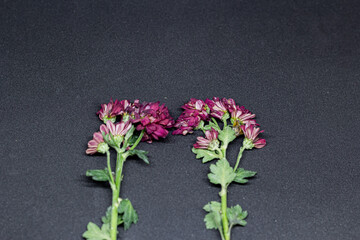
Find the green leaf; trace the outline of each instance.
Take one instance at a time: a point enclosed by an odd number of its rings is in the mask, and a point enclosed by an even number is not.
[[[217,154],[213,151],[203,149],[193,148],[192,147],[192,152],[196,154],[196,158],[198,159],[203,157],[202,162],[205,163],[214,159],[219,158],[219,155]]]
[[[125,136],[125,140],[129,140],[130,138],[135,137],[133,135],[135,128],[133,125],[126,134]],[[134,142],[132,143],[134,144],[137,138],[136,138]]]
[[[106,212],[106,215],[102,217],[102,221],[104,224],[112,222],[111,221],[111,214],[112,206],[108,207],[108,208]],[[122,215],[118,215],[118,225],[122,224],[123,222]]]
[[[201,120],[198,125],[199,126],[195,127],[195,130],[203,129],[204,127],[204,122],[205,121]]]
[[[87,230],[82,236],[87,239],[90,240],[111,240],[110,235],[110,228],[109,224],[103,224],[101,229],[95,224],[91,222],[89,222],[89,224],[87,226]]]
[[[236,136],[234,130],[229,126],[228,126],[223,129],[223,130],[219,132],[218,138],[223,142],[223,145],[227,145],[226,146],[236,138]]]
[[[204,210],[208,212],[217,211],[215,212],[220,212],[221,210],[221,204],[220,202],[212,201],[210,202],[203,207]]]
[[[139,136],[137,135],[132,135],[129,139],[127,145],[130,146],[134,145],[137,140]]]
[[[208,125],[204,126],[204,130],[211,130],[211,128],[213,128],[217,131],[220,132],[221,129],[220,129],[218,125],[210,121]]]
[[[130,227],[132,223],[136,224],[138,220],[138,216],[131,203],[130,200],[126,199],[123,199],[120,203],[118,210],[119,213],[122,214],[122,218],[124,222],[124,228],[126,231]]]
[[[107,169],[106,167],[105,170],[89,170],[86,172],[86,176],[91,177],[92,177],[93,180],[98,181],[110,181],[110,177]]]
[[[239,168],[236,172],[236,176],[234,180],[235,182],[239,183],[244,184],[248,182],[248,181],[249,180],[244,178],[249,178],[255,176],[256,174],[256,172],[252,171],[244,170],[243,168]]]
[[[131,156],[136,155],[138,157],[146,163],[149,164],[148,158],[146,154],[148,154],[148,152],[143,150],[133,149],[134,150],[129,150],[128,152],[130,157]]]
[[[112,207],[111,206],[109,207],[108,208],[106,212],[106,215],[101,218],[103,219],[101,219],[104,224],[112,222],[111,221],[111,211]]]
[[[206,215],[204,219],[206,226],[207,229],[217,229],[221,230],[221,217],[219,212],[211,212],[207,214]]]
[[[244,220],[246,218],[248,214],[247,211],[242,211],[242,209],[240,205],[236,205],[236,206],[229,208],[227,208],[227,217],[229,221],[230,225],[239,225],[244,226],[248,223]]]
[[[218,184],[220,184],[225,187],[227,185],[233,181],[236,176],[237,175],[233,172],[233,168],[231,167],[226,159],[222,159],[218,161],[217,161],[216,165],[212,163],[210,167],[211,173],[208,174],[208,177],[211,183]]]

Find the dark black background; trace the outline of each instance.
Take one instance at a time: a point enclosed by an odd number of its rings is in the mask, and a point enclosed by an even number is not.
[[[135,1],[27,1],[3,0],[0,4],[1,34],[0,38],[1,124],[0,154],[1,158],[0,239],[80,239],[89,221],[100,223],[100,219],[111,202],[110,189],[89,180],[84,175],[87,169],[103,168],[106,164],[104,156],[85,156],[86,145],[101,123],[95,114],[103,103],[108,102],[110,98],[150,101],[160,101],[166,104],[175,118],[181,114],[180,107],[192,97],[202,99],[215,96],[233,98],[256,114],[268,143],[265,149],[249,151],[244,154],[241,167],[257,171],[259,175],[246,186],[232,185],[229,190],[229,205],[241,204],[249,213],[248,226],[233,229],[233,239],[356,239],[360,236],[359,146],[360,10],[359,1]],[[119,239],[207,240],[220,238],[216,230],[205,230],[203,205],[212,200],[217,200],[219,188],[209,183],[206,176],[210,165],[201,163],[190,150],[196,136],[171,136],[165,140],[151,144],[142,143],[140,148],[150,151],[150,166],[134,159],[127,161],[121,196],[130,198],[139,215],[139,222],[126,232],[120,229]],[[240,141],[230,145],[230,158],[233,164]]]

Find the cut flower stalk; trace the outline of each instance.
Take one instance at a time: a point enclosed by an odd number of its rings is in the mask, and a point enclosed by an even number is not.
[[[137,223],[138,219],[137,213],[128,199],[120,198],[121,185],[123,178],[123,172],[124,164],[128,157],[135,156],[149,164],[147,152],[136,148],[141,141],[146,141],[150,143],[154,139],[162,138],[166,137],[168,133],[167,129],[172,127],[174,122],[167,109],[164,105],[160,106],[159,102],[153,103],[142,103],[141,105],[137,99],[132,104],[127,100],[120,101],[116,100],[114,103],[111,99],[110,103],[102,105],[102,109],[98,112],[99,118],[106,124],[101,124],[99,132],[94,133],[93,138],[88,144],[87,154],[93,154],[97,153],[106,154],[107,158],[107,167],[103,170],[87,170],[86,175],[97,181],[108,181],[112,191],[112,204],[107,210],[105,216],[101,218],[103,223],[100,229],[96,224],[90,222],[87,227],[87,231],[83,235],[84,239],[99,240],[117,240],[118,226],[123,224],[125,231],[133,224]],[[116,163],[114,173],[111,168],[111,163],[110,148],[116,151]],[[116,122],[117,117],[120,121]]]
[[[196,99],[192,99],[182,107],[184,110],[174,125],[178,128],[172,133],[185,135],[199,129],[204,132],[205,137],[198,137],[196,142],[193,146],[192,151],[196,154],[196,158],[201,159],[203,163],[218,159],[216,163],[210,165],[210,172],[208,176],[210,182],[217,185],[221,185],[221,190],[219,194],[221,202],[214,201],[210,202],[204,206],[204,210],[208,212],[204,219],[207,229],[218,229],[222,240],[230,240],[232,228],[237,225],[244,226],[248,223],[244,220],[249,214],[238,205],[231,207],[227,207],[227,190],[229,185],[234,182],[240,184],[244,184],[248,182],[248,178],[255,176],[256,172],[238,168],[244,151],[254,148],[263,148],[266,144],[265,139],[258,138],[258,134],[261,133],[255,120],[255,114],[250,113],[245,107],[236,105],[234,100],[225,98],[221,99],[215,97],[212,99],[207,99],[204,101]],[[226,152],[230,143],[240,136],[244,136],[243,143],[239,150],[234,169],[230,164],[226,157]]]

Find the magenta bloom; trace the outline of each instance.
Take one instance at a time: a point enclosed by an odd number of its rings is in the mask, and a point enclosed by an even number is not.
[[[164,104],[162,105],[158,102],[153,103],[145,103],[141,104],[137,103],[135,104],[131,114],[133,124],[137,123],[136,130],[140,131],[145,129],[145,133],[142,140],[145,141],[152,142],[152,138],[158,140],[160,137],[164,139],[167,135],[169,131],[165,129],[171,128],[174,124],[174,120],[170,115],[167,108]]]
[[[117,110],[116,108],[117,112],[116,110],[117,115],[121,115],[129,113],[132,106],[131,102],[128,100],[122,100],[122,102],[121,100],[117,106]]]
[[[246,149],[252,149],[253,147],[258,148],[262,148],[266,145],[266,141],[267,140],[258,138],[259,133],[262,133],[263,131],[264,130],[260,131],[260,128],[258,128],[253,125],[245,126],[247,125],[244,125],[240,126],[245,136],[244,142],[243,145],[244,145]]]
[[[188,133],[192,133],[194,128],[196,128],[199,124],[201,120],[208,121],[209,119],[209,109],[207,105],[206,105],[204,101],[198,99],[192,98],[190,101],[183,106],[181,107],[185,110],[183,112],[177,120],[175,126],[178,129],[173,132],[174,135],[178,134],[182,134],[185,135]]]
[[[242,125],[250,126],[248,125],[257,125],[257,124],[254,118],[255,118],[255,114],[253,114],[242,106],[243,107],[236,106],[236,110],[232,112],[231,113],[231,121],[233,124],[233,126],[240,135],[242,132],[242,131],[240,127]]]
[[[181,107],[185,110],[184,111],[183,113],[187,116],[198,116],[202,119],[200,120],[208,120],[209,116],[208,112],[207,111],[208,108],[204,101],[198,99],[192,98],[191,97],[190,101],[183,106]]]
[[[132,124],[130,121],[124,122],[120,122],[116,124],[112,123],[111,121],[107,121],[106,126],[108,130],[114,136],[125,136],[128,131],[129,131],[132,126]],[[107,134],[106,132],[105,134]]]
[[[205,134],[205,138],[203,137],[197,137],[197,142],[193,145],[195,149],[196,148],[206,149],[213,150],[217,149],[219,146],[218,136],[218,132],[212,128],[211,129],[211,130],[206,131]]]
[[[86,150],[86,154],[94,154],[98,152],[100,153],[104,153],[109,150],[109,148],[107,144],[105,143],[101,133],[99,132],[95,132],[93,135],[93,139],[88,142],[88,149]],[[103,126],[107,127],[104,125],[103,125]]]
[[[215,97],[212,99],[214,100],[206,99],[205,102],[209,107],[211,116],[221,119],[222,118],[224,114],[228,112],[226,105],[228,105],[227,101],[228,100],[224,98],[220,100],[219,98]]]
[[[189,133],[193,133],[193,129],[197,127],[199,124],[201,120],[202,119],[198,116],[187,116],[184,114],[182,114],[178,119],[175,124],[174,126],[177,128],[179,128],[174,131],[173,130],[173,135],[181,134],[185,135]]]
[[[99,114],[99,118],[105,123],[109,120],[115,123],[116,117],[117,114],[118,116],[121,109],[121,107],[120,102],[117,100],[116,99],[114,103],[112,98],[108,104],[103,104],[102,103],[101,108],[97,113],[98,116]]]
[[[222,101],[228,111],[231,113],[236,110],[237,106],[238,107],[235,102],[232,98],[228,98],[230,99],[223,98]]]

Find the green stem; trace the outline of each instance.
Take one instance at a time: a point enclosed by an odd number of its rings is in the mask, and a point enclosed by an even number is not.
[[[112,172],[110,162],[110,152],[108,151],[106,152],[107,156],[107,164],[108,170],[110,177],[111,182],[110,183],[110,184],[113,189],[113,185],[116,183],[114,181]]]
[[[236,164],[234,168],[234,173],[236,171],[240,162],[243,152],[245,149],[245,148],[243,145],[240,149],[237,159],[237,160]]]
[[[145,130],[146,129],[143,129],[140,134],[133,146],[128,150],[132,150],[138,145],[142,138],[144,134]]]
[[[221,129],[219,125],[218,124],[218,123],[215,118],[212,117],[211,119],[218,128],[219,129]]]
[[[228,224],[227,213],[227,187],[223,185],[220,193],[221,199],[221,214],[222,218],[223,232],[225,240],[230,240],[229,223]]]
[[[121,183],[123,166],[126,159],[126,155],[124,156],[119,152],[117,152],[116,170],[116,174],[115,187],[113,190],[112,206],[111,217],[110,234],[111,240],[116,240],[117,236],[118,216],[118,209],[120,202],[119,196],[120,192]]]
[[[227,120],[225,120],[223,121],[224,125],[223,128],[224,130],[227,126]]]
[[[220,149],[221,149],[221,151],[224,159],[225,157],[226,159],[226,154],[228,145],[226,144],[227,145],[223,144]]]

